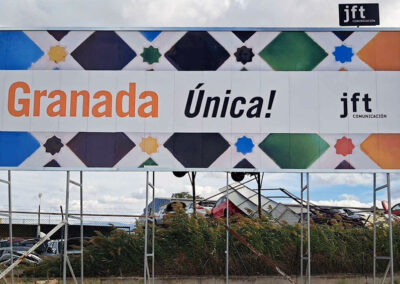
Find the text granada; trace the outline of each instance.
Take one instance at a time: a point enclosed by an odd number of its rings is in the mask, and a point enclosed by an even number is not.
[[[129,83],[129,90],[121,90],[114,96],[110,91],[104,90],[99,90],[92,94],[87,90],[72,90],[67,93],[61,89],[51,90],[32,90],[27,82],[18,81],[13,83],[9,88],[8,97],[8,110],[11,115],[17,117],[27,117],[32,116],[37,117],[43,115],[42,110],[45,109],[48,117],[76,117],[78,112],[84,117],[112,117],[113,111],[119,117],[140,117],[144,118],[151,117],[158,117],[158,94],[152,91],[145,91],[139,94],[138,99],[136,97],[136,83]],[[78,110],[78,99],[82,102]]]

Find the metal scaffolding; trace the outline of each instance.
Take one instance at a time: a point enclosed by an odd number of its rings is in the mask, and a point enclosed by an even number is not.
[[[377,260],[387,260],[388,262],[381,284],[385,282],[387,275],[390,269],[390,274],[391,284],[395,283],[394,282],[394,276],[393,253],[393,242],[392,229],[391,194],[390,177],[390,173],[385,173],[386,180],[385,184],[377,187],[377,183],[376,173],[373,174],[373,283],[376,284],[376,266]],[[387,189],[388,209],[388,217],[389,239],[389,256],[377,256],[376,249],[376,192],[383,189]]]
[[[0,179],[0,183],[7,184],[8,186],[8,213],[4,214],[0,214],[9,218],[9,231],[10,251],[10,256],[13,256],[13,242],[12,221],[12,202],[11,181],[11,172],[9,169],[7,172],[7,180]],[[13,284],[14,282],[14,271],[15,270],[11,269],[11,283]],[[13,261],[14,263],[13,257],[10,257],[10,267],[13,267]],[[1,280],[3,278],[1,277],[0,277]]]
[[[226,283],[228,284],[229,282],[229,187],[230,189],[229,182],[229,174],[227,171],[226,176],[226,191],[225,195],[226,201],[226,252],[225,250],[226,256]]]
[[[147,282],[154,284],[155,278],[155,252],[154,248],[155,240],[155,222],[156,224],[155,217],[155,172],[152,172],[152,182],[150,182],[149,177],[149,173],[147,170],[146,175],[146,191],[145,224],[145,228],[144,261],[144,284],[149,283]],[[151,235],[151,251],[152,252],[148,253],[148,224],[150,218],[152,224]],[[150,186],[152,189],[152,206],[151,215],[149,215],[148,190]],[[151,259],[151,264],[152,268],[150,273],[148,261],[149,256]]]
[[[302,284],[304,283],[304,261],[306,261],[306,280],[308,284],[312,283],[311,282],[311,255],[310,220],[310,198],[309,189],[310,191],[309,182],[309,173],[305,173],[305,182],[304,179],[304,173],[300,173],[301,185],[301,215],[300,219],[301,225],[300,223],[301,232],[300,255],[300,280]],[[307,193],[307,200],[306,204],[307,212],[307,218],[306,222],[307,232],[307,255],[304,254],[304,225],[305,227],[303,210],[304,200],[303,195],[305,190]]]
[[[376,283],[376,268],[377,260],[387,260],[388,262],[383,278],[382,283],[384,283],[389,272],[391,281],[390,283],[394,283],[393,247],[392,228],[391,196],[390,173],[385,173],[386,183],[381,186],[377,186],[377,174],[373,173],[373,200],[374,204],[373,211],[373,283]],[[80,279],[79,283],[84,283],[83,234],[83,172],[79,170],[79,181],[77,182],[71,179],[70,171],[66,171],[66,193],[64,219],[53,229],[21,257],[16,261],[11,257],[9,267],[0,273],[0,280],[4,278],[9,272],[11,275],[11,283],[14,283],[14,269],[23,259],[23,258],[31,253],[61,228],[65,228],[64,235],[63,274],[63,283],[67,284],[67,271],[69,270],[75,283],[78,283],[68,257],[68,223],[70,218],[80,219],[80,260],[81,264]],[[144,283],[155,283],[155,227],[156,223],[155,208],[155,173],[153,170],[151,180],[150,174],[147,170],[146,175],[146,202],[145,213],[144,260]],[[300,279],[301,283],[311,283],[311,253],[310,210],[310,173],[300,173],[301,202],[301,207],[300,226],[301,230],[300,259]],[[376,248],[377,231],[376,204],[376,193],[383,189],[387,189],[388,208],[389,256],[378,256]],[[225,193],[226,203],[226,242],[225,277],[226,283],[229,283],[229,240],[230,236],[229,227],[229,191],[231,188],[229,185],[229,172],[226,172],[226,189]],[[0,179],[0,183],[7,184],[8,188],[8,212],[2,215],[9,217],[9,228],[10,250],[12,256],[13,246],[12,240],[13,236],[12,227],[13,223],[12,214],[12,202],[11,171],[7,170],[7,179]],[[69,213],[70,187],[71,185],[79,187],[80,205],[80,213],[78,217]],[[149,203],[149,188],[152,188],[152,205],[150,210]],[[304,248],[304,242],[306,236],[307,242],[307,249]],[[149,266],[149,258],[151,258],[151,272]],[[149,241],[151,238],[151,250],[149,247]],[[306,200],[304,200],[304,192],[306,192]],[[304,207],[308,211],[304,215]],[[151,230],[149,227],[149,222],[151,222]]]
[[[84,271],[83,248],[83,174],[81,170],[79,173],[79,182],[74,181],[70,177],[70,171],[67,171],[66,190],[65,211],[65,215],[64,219],[65,223],[64,229],[63,260],[63,284],[67,284],[67,264],[75,284],[79,283],[78,282],[74,272],[68,256],[69,253],[68,248],[68,222],[70,217],[76,219],[80,219],[80,262],[81,268],[80,283],[83,284],[84,282]],[[69,215],[69,203],[70,189],[70,185],[74,185],[79,187],[80,203],[80,216],[78,217]]]

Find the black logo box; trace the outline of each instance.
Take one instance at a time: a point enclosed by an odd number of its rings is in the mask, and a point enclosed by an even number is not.
[[[339,26],[374,26],[380,24],[379,13],[379,4],[375,3],[350,3],[346,4],[339,4]]]

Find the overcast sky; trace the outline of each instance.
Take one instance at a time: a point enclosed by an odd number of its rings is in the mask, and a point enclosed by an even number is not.
[[[116,27],[223,27],[338,27],[338,3],[347,3],[352,1],[321,0],[166,0],[51,0],[0,0],[0,26],[11,28],[36,27]],[[84,206],[87,213],[141,213],[145,205],[145,173],[108,173],[85,173]],[[59,211],[59,206],[64,204],[65,192],[65,172],[14,172],[13,177],[13,202],[15,210],[35,210],[39,202],[38,194],[43,192],[42,207],[44,211]],[[311,178],[311,200],[325,204],[363,206],[372,206],[372,174],[314,174]],[[168,197],[173,193],[191,189],[187,178],[177,179],[170,173],[159,173],[156,180],[157,190],[156,195]],[[381,26],[388,27],[400,27],[400,0],[373,1],[363,0],[362,2],[379,2]],[[225,175],[221,173],[203,173],[198,175],[198,193],[205,197],[217,193],[217,189],[225,185]],[[299,174],[266,174],[263,187],[284,187],[299,195]],[[400,202],[400,177],[393,174],[393,196],[396,202]],[[77,189],[71,189],[71,207],[76,211],[79,207]],[[5,190],[0,190],[0,209],[7,209],[6,187],[0,185]],[[383,192],[378,195],[379,200],[386,199]],[[3,179],[5,173],[1,172]]]
[[[0,25],[7,27],[155,27],[177,26],[196,27],[208,26],[253,27],[338,27],[338,3],[350,3],[355,1],[337,0],[200,0],[72,0],[0,0]],[[380,14],[381,26],[390,27],[400,27],[400,1],[396,0],[364,0],[360,2],[380,3]]]

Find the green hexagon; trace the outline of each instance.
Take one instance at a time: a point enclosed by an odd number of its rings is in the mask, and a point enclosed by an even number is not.
[[[158,62],[159,62],[159,58],[161,57],[161,53],[159,52],[158,48],[154,48],[153,46],[149,46],[151,47],[144,48],[142,53],[140,55],[142,56],[143,60],[143,62],[148,62],[146,63],[152,64]]]
[[[274,70],[281,71],[309,71],[314,69],[328,54],[314,41],[304,32],[281,32],[278,36],[265,47],[259,54]]]
[[[267,136],[259,145],[262,151],[268,155],[280,168],[289,169],[305,169],[312,165],[330,146],[318,134],[303,134],[275,133]]]

